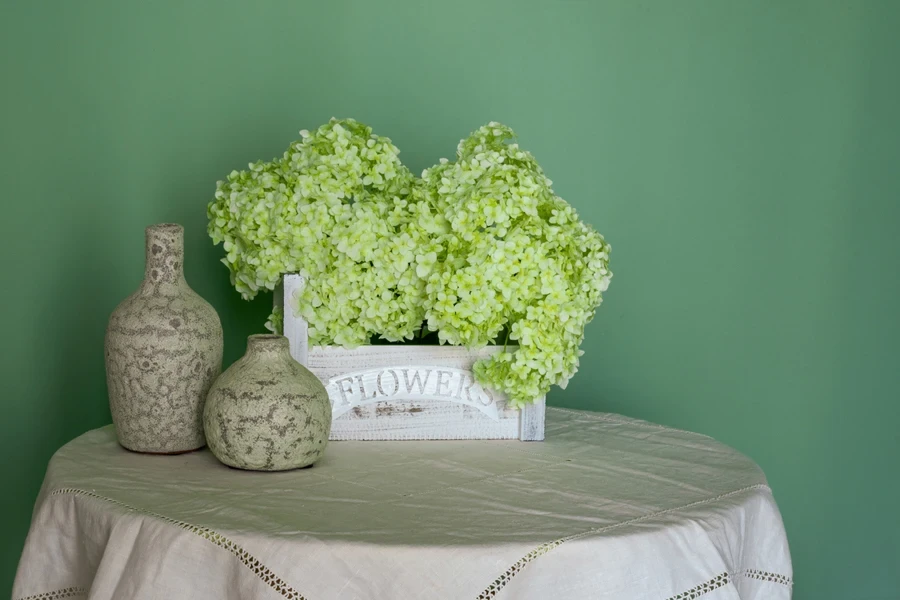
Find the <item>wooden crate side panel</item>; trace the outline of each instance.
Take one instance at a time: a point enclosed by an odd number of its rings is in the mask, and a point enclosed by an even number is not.
[[[363,346],[350,350],[339,346],[315,346],[309,349],[307,366],[328,374],[328,378],[346,371],[366,368],[400,366],[407,364],[429,364],[470,370],[476,361],[502,351],[501,347],[491,346],[470,350],[456,346],[432,346],[387,345],[383,346]]]
[[[493,422],[475,409],[450,402],[402,400],[394,399],[357,407],[332,421],[331,440],[428,440],[479,439],[519,439],[519,421],[518,417],[502,419],[498,422]]]
[[[490,346],[472,350],[454,346],[367,346],[351,349],[335,346],[309,346],[307,323],[290,309],[291,299],[306,283],[301,275],[285,275],[281,290],[276,291],[276,306],[284,306],[284,335],[288,337],[292,356],[307,367],[327,386],[333,380],[340,380],[346,392],[358,385],[360,395],[335,412],[331,436],[333,440],[511,439],[543,440],[545,404],[544,398],[522,410],[508,407],[506,395],[490,390],[494,402],[490,409],[460,400],[459,388],[453,401],[401,393],[380,400],[372,388],[373,369],[392,370],[389,378],[409,376],[409,370],[418,367],[423,378],[427,378],[431,369],[446,368],[445,377],[455,376],[457,385],[462,380],[459,371],[467,372],[473,384],[472,366],[476,361],[503,351],[502,347]],[[332,386],[332,401],[336,397]]]
[[[281,294],[277,289],[275,295],[277,308],[279,304],[278,300],[281,300],[280,304],[283,309],[283,334],[288,338],[292,357],[302,365],[308,365],[308,325],[304,318],[294,317],[291,307],[291,300],[295,293],[299,292],[305,284],[305,278],[299,274],[284,275]]]
[[[429,399],[413,396],[405,397],[402,391],[389,399],[354,406],[349,411],[336,417],[332,425],[332,440],[394,439],[518,439],[520,435],[520,411],[509,407],[504,396],[495,392],[496,421],[475,408],[461,403]],[[398,380],[409,382],[410,372],[418,367],[421,376],[420,381],[426,380],[433,387],[441,367],[467,372],[472,381],[471,368],[475,361],[500,350],[496,348],[485,348],[473,351],[451,346],[367,346],[350,350],[339,347],[311,347],[308,354],[309,368],[327,385],[333,378],[342,380],[348,388],[360,384],[358,379],[346,382],[357,374],[381,369],[389,373],[392,384]],[[373,395],[375,391],[372,386],[353,390],[356,400],[362,395]],[[461,375],[457,372],[453,387],[458,388]]]
[[[521,409],[519,439],[523,441],[544,441],[544,427],[546,411],[546,400],[543,395],[539,400],[532,404],[527,405]]]

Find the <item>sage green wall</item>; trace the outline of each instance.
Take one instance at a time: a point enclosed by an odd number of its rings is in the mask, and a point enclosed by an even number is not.
[[[109,421],[102,358],[103,329],[112,307],[136,286],[142,273],[142,229],[153,222],[178,221],[187,227],[186,277],[220,312],[226,331],[226,362],[234,361],[266,315],[266,299],[249,305],[240,301],[205,234],[205,206],[219,177],[251,160],[278,155],[300,128],[311,128],[333,116],[354,116],[394,139],[414,172],[452,152],[458,139],[488,119],[513,125],[569,201],[612,242],[615,279],[586,340],[582,371],[566,391],[551,394],[551,404],[621,413],[711,434],[753,457],[767,473],[783,512],[792,548],[799,600],[895,599],[900,588],[900,441],[898,225],[900,221],[900,2],[748,1],[564,2],[529,0],[262,2],[40,2],[25,0],[0,4],[0,99],[3,245],[2,378],[0,433],[4,509],[0,521],[0,590],[10,585],[46,462],[61,443]]]

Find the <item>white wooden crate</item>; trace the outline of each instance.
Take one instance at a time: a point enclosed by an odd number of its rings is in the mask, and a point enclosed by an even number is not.
[[[290,299],[305,283],[301,275],[285,275],[282,293],[276,293],[276,302],[284,305],[284,334],[289,339],[292,356],[311,370],[326,386],[333,408],[331,440],[519,439],[525,441],[538,441],[544,438],[545,398],[520,409],[509,406],[505,394],[480,386],[475,380],[471,367],[476,361],[502,351],[502,347],[490,346],[473,350],[455,346],[395,345],[364,346],[352,350],[334,346],[308,346],[307,323],[290,310]]]

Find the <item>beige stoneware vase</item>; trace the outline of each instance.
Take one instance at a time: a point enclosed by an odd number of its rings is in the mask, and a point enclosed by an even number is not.
[[[332,416],[331,404],[325,388],[316,376],[290,356],[288,338],[276,335],[249,336],[245,355],[225,371],[212,386],[205,407],[204,422],[209,448],[221,462],[235,468],[264,471],[280,471],[310,466],[322,457],[329,438]]]
[[[137,290],[120,304],[110,317],[105,340],[106,369],[110,406],[120,444],[130,450],[150,453],[173,454],[195,450],[205,445],[202,421],[203,407],[209,388],[221,371],[223,347],[223,333],[219,318],[214,308],[189,287],[183,276],[183,228],[176,224],[161,224],[146,228],[146,267],[144,279]]]

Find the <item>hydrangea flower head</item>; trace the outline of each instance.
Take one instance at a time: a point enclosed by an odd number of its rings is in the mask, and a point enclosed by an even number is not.
[[[208,207],[210,237],[224,247],[233,286],[248,300],[264,289],[273,290],[286,273],[302,273],[308,282],[288,308],[309,322],[309,344],[353,347],[368,343],[376,335],[390,341],[408,340],[425,327],[437,333],[441,343],[476,347],[494,343],[519,347],[478,362],[473,369],[479,382],[506,393],[518,406],[544,395],[554,383],[563,386],[577,370],[585,325],[592,319],[612,276],[608,265],[610,248],[602,236],[581,221],[573,208],[556,195],[534,156],[518,147],[512,129],[493,121],[460,142],[455,161],[442,160],[415,179],[399,161],[399,151],[388,138],[373,135],[372,129],[351,119],[333,120],[312,132],[304,131],[279,160],[251,163],[246,171],[235,171],[218,183],[215,198]],[[283,317],[277,310],[266,325],[280,331]]]
[[[223,243],[233,286],[249,301],[262,289],[274,290],[285,273],[301,273],[307,277],[307,285],[293,301],[293,308],[308,321],[310,344],[336,344],[352,347],[367,343],[374,334],[395,342],[413,336],[424,319],[423,295],[424,283],[417,274],[416,249],[426,247],[430,241],[408,199],[415,178],[399,160],[399,151],[388,138],[373,135],[371,128],[351,119],[333,119],[313,132],[301,131],[301,139],[291,144],[281,159],[251,164],[247,171],[235,171],[218,184],[215,198],[208,207],[209,233],[215,243]],[[280,329],[281,315],[273,313],[267,325],[274,330]]]
[[[574,208],[553,193],[552,185],[532,155],[517,146],[512,129],[492,121],[459,143],[456,162],[444,162],[422,173],[423,196],[434,198],[433,205],[443,212],[450,230],[439,237],[438,259],[428,275],[426,313],[429,329],[437,331],[443,343],[472,347],[514,341],[519,345],[515,352],[501,353],[475,364],[475,373],[480,382],[507,393],[513,402],[520,405],[544,395],[553,384],[564,385],[577,370],[584,329],[593,316],[612,275],[608,267],[610,247],[599,233],[580,221]]]

